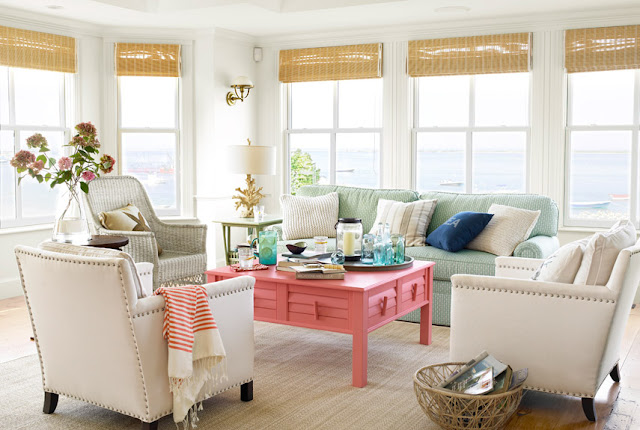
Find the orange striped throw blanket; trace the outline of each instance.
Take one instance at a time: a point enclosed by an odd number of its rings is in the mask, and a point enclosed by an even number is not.
[[[222,379],[226,379],[226,355],[222,341],[210,308],[206,288],[199,285],[192,286],[162,287],[156,290],[154,294],[163,296],[165,300],[163,335],[168,342],[168,373],[170,384],[170,390],[173,394],[173,416],[176,423],[183,422],[186,428],[190,423],[194,428],[197,421],[197,401],[210,396],[216,383]]]

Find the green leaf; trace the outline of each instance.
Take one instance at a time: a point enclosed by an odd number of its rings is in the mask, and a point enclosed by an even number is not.
[[[51,179],[52,175],[51,173],[47,173],[44,177],[45,181],[49,181]]]
[[[89,187],[88,183],[84,182],[80,182],[80,186],[81,190],[85,193],[88,193],[89,191]]]
[[[27,169],[23,167],[19,167],[15,170],[17,170],[17,173],[22,173],[26,171]]]
[[[48,160],[50,164],[50,168],[51,167],[56,164],[56,160],[52,157],[49,157]]]
[[[43,176],[41,175],[37,175],[36,178],[39,183],[42,183],[43,181]]]
[[[39,155],[36,159],[36,160],[41,161],[44,163],[46,163],[48,161],[46,156],[43,154]]]
[[[50,187],[53,189],[55,187],[56,183],[55,179],[54,181],[51,182]]]
[[[49,151],[49,148],[43,145],[42,147],[41,145],[39,152],[45,152]]]
[[[96,151],[93,147],[89,146],[85,147],[86,152],[91,153],[95,153]]]
[[[19,176],[18,179],[18,186],[22,180],[24,177],[25,176]]]

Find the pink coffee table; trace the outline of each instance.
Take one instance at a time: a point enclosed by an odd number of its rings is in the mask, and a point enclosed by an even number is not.
[[[263,271],[233,272],[227,267],[206,271],[208,283],[244,275],[253,276],[256,280],[254,292],[254,320],[350,334],[353,336],[352,363],[352,384],[356,387],[364,387],[367,383],[367,363],[368,333],[416,309],[421,308],[420,343],[426,345],[431,344],[433,281],[434,262],[415,261],[410,268],[394,271],[370,272],[346,272],[344,280],[297,280],[292,272],[275,271],[275,266]]]

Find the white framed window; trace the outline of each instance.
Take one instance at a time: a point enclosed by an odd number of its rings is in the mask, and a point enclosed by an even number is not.
[[[441,76],[413,78],[414,96],[414,112],[412,136],[413,152],[414,188],[420,191],[434,190],[473,193],[527,192],[527,156],[530,139],[530,73],[514,73]]]
[[[619,219],[632,219],[638,226],[638,162],[638,135],[640,128],[640,70],[618,70],[568,74],[568,82],[565,170],[565,201],[564,224],[568,226],[609,227]]]
[[[26,139],[36,133],[41,133],[47,140],[51,151],[48,155],[57,158],[63,154],[63,146],[70,141],[70,130],[67,124],[69,94],[73,83],[73,75],[60,72],[0,66],[0,228],[15,227],[48,223],[54,220],[58,190],[39,183],[31,177],[25,177],[18,187],[17,172],[9,163],[14,154],[20,150],[27,149]]]
[[[144,186],[157,213],[164,216],[179,215],[181,206],[179,161],[180,147],[180,103],[181,83],[179,77],[128,76],[118,76],[118,112],[119,172],[124,175],[132,175],[139,179]]]
[[[288,185],[290,193],[295,193],[300,186],[310,184],[333,184],[377,188],[381,186],[382,140],[382,79],[362,79],[356,80],[301,82],[286,84],[287,110],[286,144],[288,157]]]

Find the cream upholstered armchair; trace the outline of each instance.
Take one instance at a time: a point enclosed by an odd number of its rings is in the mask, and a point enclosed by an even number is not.
[[[484,349],[500,360],[511,365],[513,369],[529,368],[529,375],[524,388],[546,392],[581,397],[584,412],[589,420],[596,421],[594,396],[608,374],[617,382],[621,379],[618,364],[622,338],[640,279],[640,246],[636,245],[619,253],[607,285],[591,286],[535,281],[530,279],[543,260],[508,257],[496,258],[496,276],[454,275],[452,281],[451,360],[464,362]]]
[[[177,224],[170,224],[163,222],[157,217],[143,185],[133,176],[104,176],[92,181],[89,194],[83,194],[84,203],[90,223],[97,234],[126,236],[129,240],[129,244],[123,248],[137,262],[149,262],[154,264],[153,282],[154,290],[162,285],[201,284],[205,282],[204,275],[207,263],[206,246],[207,225]],[[100,223],[99,214],[124,207],[129,204],[133,204],[139,209],[149,225],[151,232],[143,231],[121,231],[105,229]],[[158,257],[158,244],[164,251]]]
[[[140,419],[143,429],[156,429],[159,418],[172,413],[173,398],[169,390],[167,341],[163,338],[164,297],[154,296],[138,299],[136,289],[140,287],[138,277],[126,258],[118,257],[120,253],[114,250],[101,250],[105,257],[77,255],[19,246],[15,252],[41,366],[44,393],[44,413],[54,413],[60,394]],[[227,354],[227,380],[217,382],[210,393],[216,394],[234,387],[240,387],[241,399],[247,401],[252,399],[254,351],[253,304],[253,278],[245,276],[206,285],[210,305]],[[206,398],[206,393],[200,392],[199,400]],[[53,249],[55,244],[47,244],[48,249]],[[62,247],[63,252],[74,251]]]

